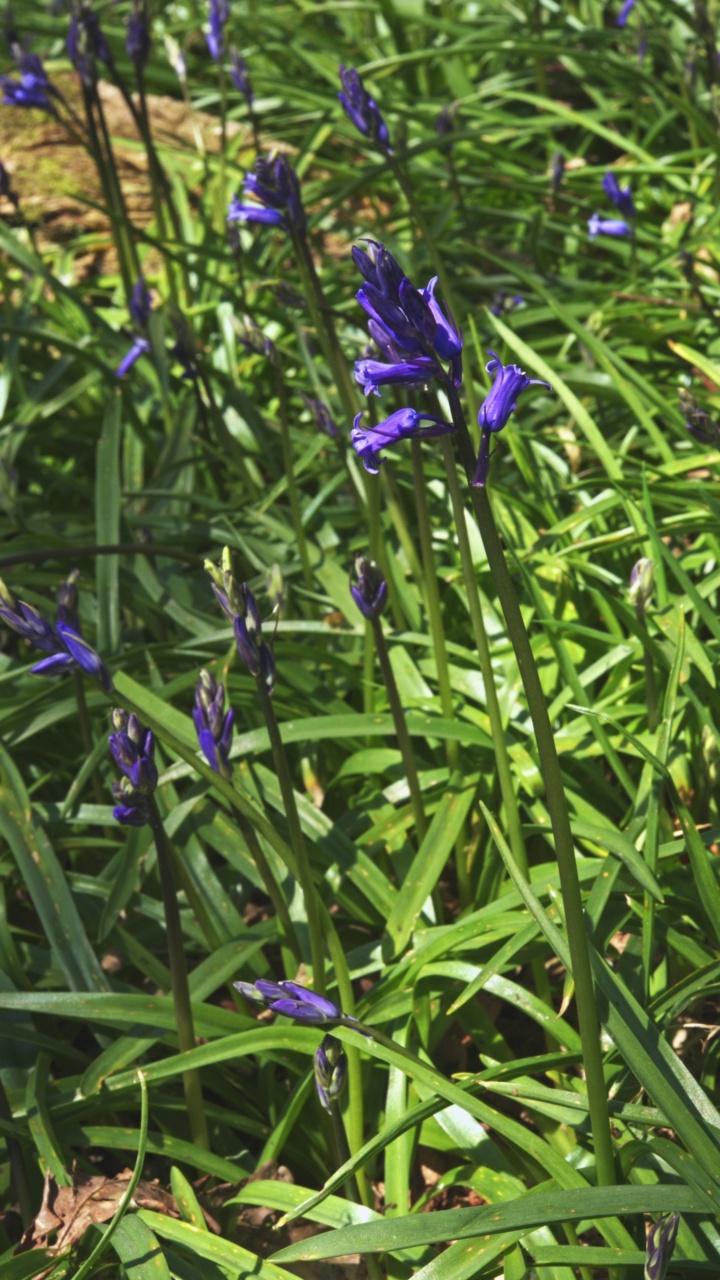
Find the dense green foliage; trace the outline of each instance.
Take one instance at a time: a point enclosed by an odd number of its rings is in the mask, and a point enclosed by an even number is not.
[[[204,5],[157,5],[139,115],[147,134],[113,139],[114,155],[135,155],[148,209],[137,219],[106,165],[92,200],[72,176],[96,87],[78,90],[64,52],[68,17],[26,0],[14,18],[76,110],[73,141],[48,116],[3,106],[0,127],[20,202],[1,205],[0,568],[9,591],[54,619],[56,588],[78,566],[81,628],[113,674],[112,696],[91,680],[31,676],[31,648],[3,624],[0,660],[0,1136],[0,1280],[25,1280],[49,1266],[44,1249],[15,1255],[21,1227],[36,1218],[33,1245],[63,1244],[38,1216],[44,1194],[104,1174],[109,1210],[77,1225],[51,1276],[283,1280],[285,1261],[367,1253],[372,1280],[641,1276],[648,1228],[661,1214],[682,1213],[670,1275],[718,1275],[717,1019],[720,978],[718,617],[720,412],[720,87],[713,4],[641,0],[620,28],[615,0],[384,0],[358,5],[232,0],[226,35],[246,60],[255,95],[252,108],[206,50]],[[368,340],[350,248],[364,236],[384,242],[417,286],[442,271],[438,293],[465,332],[464,404],[476,447],[478,409],[488,392],[487,349],[551,385],[526,393],[496,444],[488,489],[553,725],[585,913],[584,924],[558,867],[543,740],[530,716],[516,651],[452,437],[390,448],[379,477],[366,474],[350,445],[351,416],[408,406],[450,415],[445,395],[389,388],[369,404],[348,375]],[[307,850],[329,997],[383,1035],[337,1027],[350,1063],[339,1125],[319,1107],[311,1063],[324,1029],[261,1015],[231,987],[236,978],[310,981],[313,925],[301,849]],[[316,278],[283,228],[243,225],[228,237],[226,206],[258,154],[284,152],[300,174]],[[112,821],[111,707],[134,709],[155,735],[159,810],[169,840]],[[266,699],[240,658],[202,566],[228,546],[257,599],[278,672],[272,704],[286,753],[278,752]],[[373,631],[353,604],[348,582],[356,555],[374,555],[390,582],[382,627],[423,796],[418,809]],[[190,716],[200,667],[224,683],[235,718],[232,779],[215,776],[199,754]],[[39,140],[54,155],[67,147],[67,188],[88,201],[74,237],[53,241],[21,150]],[[617,1185],[606,1185],[586,1076],[594,1008],[574,970],[572,927],[588,930]],[[391,132],[392,156],[360,137],[337,101],[339,63],[359,69]],[[197,1048],[188,1052],[177,997],[163,858],[174,865]],[[637,213],[632,237],[587,236],[590,215],[618,216],[600,185],[608,167],[631,186]],[[154,294],[146,352],[121,380],[115,370],[132,342],[127,293],[140,267]],[[135,91],[122,4],[97,7],[114,59],[100,74]],[[249,1205],[341,1230],[301,1238],[251,1225]],[[478,588],[500,709],[491,713],[471,620]],[[187,1114],[188,1067],[199,1068],[209,1147]],[[638,604],[629,591],[631,570],[642,556],[654,566],[653,593]],[[473,579],[470,593],[451,501],[460,481]],[[508,758],[521,826],[513,835],[499,759]],[[321,399],[339,428],[335,439],[318,426],[303,396]],[[164,127],[161,96],[186,96],[181,126]],[[143,1181],[131,1204],[118,1175],[134,1164]],[[190,345],[191,378],[175,357],[180,324]],[[287,903],[301,966],[277,915]],[[102,252],[102,270],[88,275],[84,255]],[[187,81],[167,60],[184,51]],[[114,1233],[96,1249],[120,1202]]]

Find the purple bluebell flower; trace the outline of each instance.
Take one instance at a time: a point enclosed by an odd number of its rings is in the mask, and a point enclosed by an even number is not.
[[[129,312],[134,323],[140,330],[146,330],[149,322],[151,307],[151,295],[144,280],[141,275],[133,288],[129,301]],[[150,351],[150,343],[146,337],[135,334],[130,348],[116,369],[116,377],[122,377],[129,371],[140,357]]]
[[[385,363],[370,358],[355,362],[354,373],[355,379],[362,388],[365,395],[380,394],[379,387],[386,385],[392,385],[410,387],[420,387],[426,385],[438,372],[437,362],[433,358],[421,356],[411,361],[401,361],[394,363]]]
[[[440,361],[449,362],[451,366],[451,374],[454,386],[458,389],[462,384],[462,359],[463,341],[462,334],[450,313],[446,315],[434,296],[438,279],[436,275],[421,292],[436,322],[436,330],[432,345]]]
[[[146,66],[149,57],[151,45],[149,13],[146,0],[134,0],[128,17],[126,31],[126,52],[138,71]]]
[[[504,366],[497,355],[492,351],[487,352],[493,357],[486,367],[486,371],[494,377],[493,384],[479,412],[478,421],[482,430],[480,448],[472,482],[474,487],[484,487],[487,481],[489,468],[491,435],[504,428],[515,409],[519,395],[531,385],[540,385],[550,389],[550,384],[540,380],[531,379],[519,366],[513,364]]]
[[[512,295],[505,290],[500,289],[494,295],[492,304],[489,309],[491,314],[497,317],[507,314],[517,306],[522,304],[524,300],[521,295]]]
[[[343,1092],[347,1079],[347,1058],[340,1041],[327,1033],[316,1051],[314,1058],[314,1073],[319,1099],[324,1109],[331,1113],[334,1104]]]
[[[634,205],[630,186],[620,187],[615,171],[607,170],[603,178],[602,186],[605,193],[616,207],[624,219],[631,219],[637,216],[637,211]]]
[[[113,794],[117,804],[113,811],[114,819],[122,825],[145,826],[149,820],[149,798],[157,787],[158,773],[154,758],[154,738],[152,732],[143,727],[134,713],[129,715],[124,709],[115,709],[112,713],[113,724],[116,732],[110,735],[108,741],[112,756],[124,776],[118,781],[113,782]]]
[[[229,547],[224,547],[219,568],[207,559],[204,566],[210,577],[212,589],[221,608],[233,626],[238,653],[252,675],[263,680],[268,692],[272,695],[276,677],[276,669],[272,651],[262,638],[262,627],[259,610],[254,596],[246,583],[239,583],[232,570],[232,557]]]
[[[338,434],[338,427],[332,416],[328,407],[321,401],[301,391],[300,396],[303,402],[313,415],[316,427],[334,440]]]
[[[134,365],[141,356],[147,354],[150,350],[150,344],[148,340],[140,336],[135,336],[131,346],[115,370],[117,378],[123,377]]]
[[[252,194],[260,203],[243,203],[236,194],[229,205],[228,222],[254,222],[284,226],[303,234],[306,228],[306,221],[297,174],[284,155],[279,157],[257,158],[254,171],[246,173],[243,195]]]
[[[396,297],[405,275],[398,263],[388,249],[380,242],[368,239],[363,242],[367,245],[367,251],[357,246],[352,247],[351,254],[356,267],[365,280],[377,288],[388,297]]]
[[[710,413],[700,408],[695,396],[684,388],[680,388],[679,393],[680,408],[683,413],[687,430],[699,443],[718,446],[720,442],[720,428]]]
[[[351,433],[351,441],[366,470],[371,474],[378,474],[379,466],[386,460],[379,456],[382,449],[402,440],[410,438],[433,438],[454,431],[455,427],[431,414],[418,412],[411,408],[403,408],[393,413],[385,420],[377,425],[362,429],[359,424],[364,414],[360,413],[356,416]],[[429,421],[432,425],[425,427],[421,426],[422,421]]]
[[[357,130],[371,141],[377,143],[387,152],[391,151],[388,129],[376,104],[364,88],[363,84],[358,72],[340,65],[339,69],[342,91],[338,93],[338,97],[347,115]]]
[[[624,0],[620,11],[616,20],[616,25],[620,27],[624,27],[628,20],[630,14],[634,8],[638,0]]]
[[[603,219],[596,211],[588,220],[588,232],[591,240],[600,235],[605,235],[617,237],[632,237],[632,229],[627,221],[618,219]]]
[[[0,88],[3,94],[2,104],[44,110],[54,115],[58,114],[50,98],[57,92],[52,87],[38,56],[25,51],[17,44],[13,44],[13,53],[19,74],[19,80],[6,76],[0,76]]]
[[[231,708],[224,714],[224,686],[217,683],[209,671],[202,669],[199,674],[199,680],[196,687],[193,719],[200,746],[211,768],[223,778],[230,779],[232,772],[229,757],[229,753],[232,741],[234,721],[234,712]]]
[[[89,89],[95,84],[97,77],[97,60],[103,61],[110,69],[113,65],[112,56],[97,15],[88,0],[77,0],[73,7],[66,45],[69,59],[77,71],[83,84]]]
[[[231,51],[231,63],[230,78],[235,88],[244,96],[249,107],[253,105],[254,95],[249,75],[247,64],[234,47]]]
[[[78,599],[77,581],[81,572],[76,568],[68,576],[58,589],[56,597],[57,605],[57,621],[67,624],[75,630],[79,630]]]
[[[328,1022],[345,1020],[342,1011],[328,999],[292,981],[282,981],[278,983],[263,979],[258,979],[253,983],[238,981],[232,985],[249,1001],[262,1004],[273,1012],[309,1024],[323,1024]]]
[[[213,59],[217,62],[221,60],[224,54],[224,30],[229,17],[229,0],[209,0],[209,10],[208,15],[209,29],[206,35],[208,49]]]
[[[654,1224],[649,1233],[646,1245],[646,1257],[644,1271],[644,1280],[665,1280],[668,1268],[673,1252],[679,1225],[680,1215],[676,1211],[663,1216]]]
[[[0,579],[0,618],[22,637],[49,656],[30,668],[30,673],[40,675],[55,675],[79,668],[100,681],[107,693],[112,689],[112,682],[108,671],[98,654],[81,635],[76,628],[63,619],[61,604],[59,608],[57,625],[53,627],[34,606],[17,600]]]
[[[355,562],[354,570],[357,581],[350,580],[350,590],[355,604],[366,619],[374,621],[380,616],[387,602],[387,584],[378,565],[374,561],[363,556],[357,556]]]

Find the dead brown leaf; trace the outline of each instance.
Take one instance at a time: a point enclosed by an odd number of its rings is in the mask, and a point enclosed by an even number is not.
[[[89,1175],[73,1170],[72,1186],[59,1186],[49,1173],[46,1178],[41,1207],[35,1219],[22,1237],[20,1251],[46,1247],[52,1255],[62,1254],[81,1240],[89,1226],[110,1221],[114,1216],[131,1179],[131,1172],[128,1168],[115,1178],[108,1178],[102,1175]],[[141,1180],[135,1190],[131,1203],[133,1207],[150,1209],[174,1217],[179,1217],[173,1197],[156,1181],[146,1182]],[[50,1238],[54,1234],[55,1238],[51,1245]]]

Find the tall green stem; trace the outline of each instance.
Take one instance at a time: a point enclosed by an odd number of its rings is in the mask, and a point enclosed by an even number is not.
[[[89,758],[95,747],[85,694],[82,671],[76,669],[73,673],[74,685],[79,723],[85,755]],[[91,776],[96,802],[105,806],[107,799],[106,792],[98,769],[94,768]]]
[[[241,831],[268,895],[274,907],[282,933],[281,948],[285,973],[288,978],[294,978],[302,959],[300,948],[283,894],[274,877],[269,863],[252,826],[236,807],[233,807],[233,815]]]
[[[300,557],[305,585],[309,592],[313,587],[313,575],[302,520],[302,516],[294,470],[294,458],[289,426],[287,390],[281,368],[276,367],[276,382],[279,404],[279,412],[283,458],[293,527]]]
[[[262,674],[256,680],[262,712],[267,728],[276,771],[290,834],[290,841],[297,862],[298,878],[305,902],[312,960],[314,989],[320,994],[325,994],[325,978],[323,934],[320,924],[318,905],[309,859],[295,799],[293,784],[273,705]]]
[[[372,622],[375,643],[383,679],[386,689],[410,794],[411,803],[419,844],[423,840],[427,831],[427,822],[421,790],[410,737],[386,642],[379,617]]]
[[[154,838],[161,884],[173,997],[180,1052],[188,1052],[196,1047],[191,1003],[180,918],[172,864],[173,854],[154,795],[148,798],[149,819]],[[200,1073],[198,1068],[183,1072],[183,1083],[193,1144],[205,1150],[210,1148],[205,1116]]]
[[[487,489],[472,486],[475,457],[457,391],[448,378],[446,386],[461,457],[468,479],[475,514],[523,683],[536,738],[561,883],[584,1064],[590,1117],[595,1149],[598,1184],[613,1185],[616,1175],[610,1128],[607,1092],[604,1078],[599,1028],[588,941],[568,809],[557,750],[537,667],[528,635],[495,523]]]

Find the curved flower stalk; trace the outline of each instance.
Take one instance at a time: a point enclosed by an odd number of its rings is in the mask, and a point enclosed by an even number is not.
[[[540,385],[550,389],[550,384],[541,380],[531,379],[519,366],[512,364],[505,366],[494,352],[487,351],[493,357],[486,367],[486,371],[494,377],[493,385],[480,410],[478,420],[482,432],[479,452],[472,480],[473,486],[482,487],[487,483],[490,458],[490,443],[492,435],[504,429],[510,417],[516,408],[519,395],[530,386]]]
[[[60,606],[57,622],[54,626],[45,619],[35,607],[17,599],[0,579],[0,617],[8,626],[32,645],[50,655],[30,668],[31,674],[47,676],[60,675],[72,670],[80,670],[100,681],[106,693],[112,690],[112,681],[109,673],[101,658],[83,637],[77,628],[65,620],[64,606]]]
[[[359,73],[354,69],[347,69],[341,64],[338,70],[343,91],[338,93],[338,97],[348,117],[357,130],[371,141],[377,143],[387,154],[391,151],[389,131],[375,102],[365,89]]]

